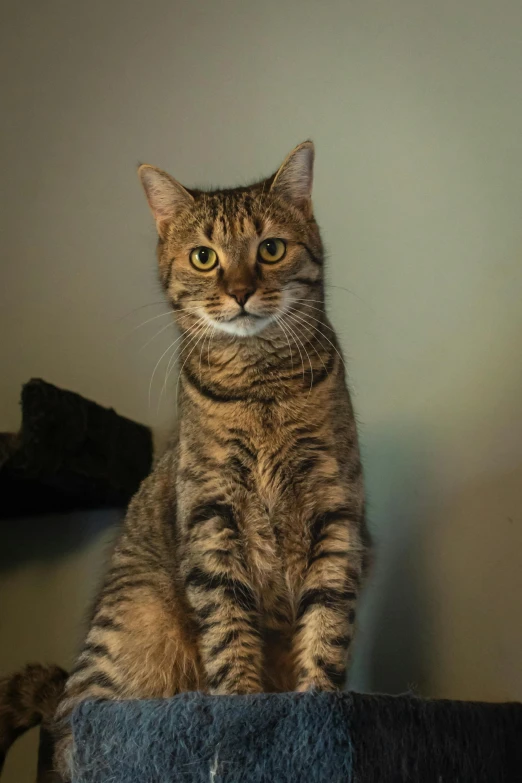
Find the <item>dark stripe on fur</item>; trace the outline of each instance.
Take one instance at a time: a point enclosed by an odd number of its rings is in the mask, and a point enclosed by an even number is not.
[[[188,530],[192,529],[196,526],[213,518],[219,518],[224,521],[227,527],[234,531],[238,530],[232,506],[219,500],[215,500],[198,506],[192,513],[188,521],[187,526]]]
[[[251,399],[248,394],[231,394],[223,391],[219,391],[207,384],[204,384],[197,379],[186,367],[183,372],[183,378],[203,396],[215,402],[226,403],[241,401],[246,401]]]
[[[320,279],[313,279],[307,278],[297,277],[293,278],[292,282],[295,282],[313,287],[320,287],[323,285],[323,281]]]
[[[105,615],[98,615],[94,620],[91,627],[94,628],[100,628],[106,630],[122,630],[121,624],[109,617]]]
[[[244,456],[248,457],[252,462],[256,462],[257,459],[255,453],[238,437],[229,440],[226,445],[233,446],[237,448],[242,452]]]
[[[209,654],[211,658],[215,657],[224,651],[232,642],[238,638],[239,634],[238,630],[234,629],[229,631],[218,644],[214,645],[211,649]]]
[[[191,570],[186,579],[186,585],[189,586],[199,587],[206,591],[210,591],[220,587],[224,588],[225,595],[230,598],[241,608],[246,611],[251,612],[255,611],[257,607],[257,603],[254,593],[250,587],[236,579],[231,578],[221,574],[210,574],[197,567]]]
[[[106,674],[100,671],[94,671],[92,674],[81,680],[78,684],[83,692],[94,686],[108,690],[115,694],[120,690],[116,683]],[[72,683],[72,688],[67,690],[69,691],[74,692],[74,683]],[[93,665],[95,661],[91,661],[91,665]]]
[[[220,686],[223,681],[229,673],[231,669],[231,664],[227,663],[219,668],[217,672],[208,679],[208,684],[211,689],[214,689]]]
[[[112,657],[108,648],[106,645],[99,643],[96,644],[88,642],[83,648],[83,652],[94,656],[98,656],[108,658],[106,659],[112,660]]]
[[[327,528],[333,523],[353,521],[358,521],[358,517],[350,507],[346,506],[324,512],[316,517],[313,521],[310,528],[312,547],[320,542],[324,533],[327,537]]]
[[[347,559],[348,556],[346,550],[324,550],[316,554],[315,554],[310,558],[309,563],[311,565],[317,561],[322,559],[335,558],[342,558]]]
[[[297,618],[300,619],[314,606],[322,606],[342,611],[346,603],[353,600],[356,600],[357,596],[354,591],[344,591],[326,588],[322,589],[310,589],[305,592],[300,601],[297,613]]]
[[[321,258],[317,257],[312,251],[308,245],[302,242],[298,242],[295,244],[297,244],[305,249],[310,258],[315,264],[319,266],[323,266],[323,262]]]

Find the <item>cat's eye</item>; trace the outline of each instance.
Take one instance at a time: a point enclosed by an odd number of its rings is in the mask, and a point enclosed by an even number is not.
[[[264,263],[275,263],[281,260],[284,256],[286,252],[286,245],[283,240],[276,238],[265,239],[259,246],[258,251],[259,260]]]
[[[218,258],[216,253],[212,248],[202,246],[194,249],[190,255],[190,260],[193,266],[200,271],[210,271],[218,264]]]

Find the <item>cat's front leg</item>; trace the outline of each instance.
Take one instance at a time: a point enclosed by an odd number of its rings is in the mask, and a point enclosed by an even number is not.
[[[307,567],[298,602],[296,631],[294,641],[294,658],[297,669],[297,690],[304,691],[313,688],[324,690],[334,690],[344,686],[350,648],[353,636],[357,600],[360,587],[364,550],[359,534],[360,520],[354,511],[346,507],[338,507],[318,514],[312,525],[313,532]]]
[[[258,601],[245,564],[235,508],[231,503],[201,500],[187,516],[186,527],[187,547],[184,566],[187,597],[197,619],[199,631],[199,649],[209,691],[215,694],[257,693],[261,691],[262,653]]]
[[[67,681],[63,698],[56,713],[54,730],[55,766],[64,781],[72,780],[73,748],[70,719],[73,710],[84,700],[117,700],[135,698],[156,698],[172,696],[181,691],[197,689],[201,685],[200,667],[197,648],[169,569],[163,561],[160,539],[155,539],[143,519],[141,530],[124,532],[116,548],[96,604],[84,645]],[[146,532],[142,541],[133,534]]]

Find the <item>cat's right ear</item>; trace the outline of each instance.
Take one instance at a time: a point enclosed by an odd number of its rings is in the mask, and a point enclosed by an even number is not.
[[[138,169],[138,174],[146,195],[148,203],[154,217],[159,237],[164,237],[168,225],[183,207],[190,207],[194,201],[193,196],[178,182],[165,172],[155,167],[143,163]]]
[[[306,141],[297,146],[287,157],[274,176],[271,186],[271,191],[279,194],[284,198],[288,200],[304,212],[309,219],[312,215],[312,205],[311,200],[313,177],[314,151],[314,144],[310,141]]]

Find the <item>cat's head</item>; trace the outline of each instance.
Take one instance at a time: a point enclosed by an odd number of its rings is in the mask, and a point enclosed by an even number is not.
[[[165,172],[148,165],[139,166],[139,175],[155,220],[159,237],[158,252],[161,281],[176,313],[179,325],[183,328],[212,324],[217,330],[241,337],[253,336],[278,323],[277,319],[290,309],[300,310],[302,301],[322,301],[322,270],[323,252],[318,228],[313,216],[311,198],[314,152],[313,144],[308,140],[295,148],[272,177],[250,186],[207,192],[185,188]]]

